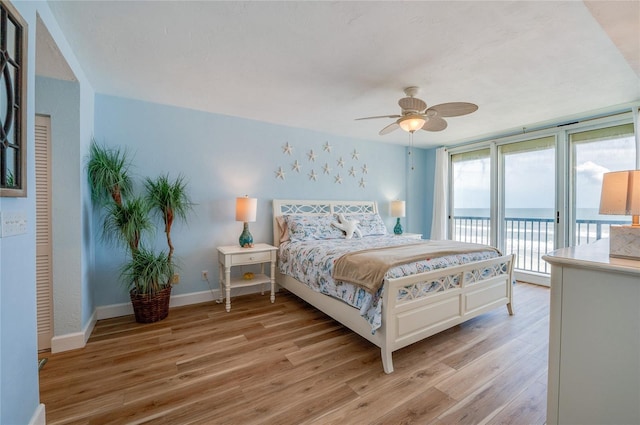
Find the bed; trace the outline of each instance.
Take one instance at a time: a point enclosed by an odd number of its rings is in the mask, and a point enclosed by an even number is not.
[[[278,263],[275,274],[278,285],[297,296],[371,342],[380,348],[384,373],[393,373],[392,352],[459,324],[502,305],[506,305],[509,315],[513,315],[512,302],[512,279],[513,255],[503,255],[493,248],[484,246],[469,252],[465,249],[460,254],[448,253],[440,257],[394,267],[385,274],[378,290],[365,289],[360,285],[337,281],[338,290],[331,296],[325,294],[331,272],[343,253],[359,249],[361,243],[369,244],[375,241],[373,251],[388,241],[393,245],[417,244],[430,245],[438,242],[419,241],[387,234],[374,201],[335,201],[273,200],[274,245],[278,247]],[[339,217],[347,220],[358,219],[363,236],[346,239],[344,233],[332,223],[340,223]],[[305,264],[294,263],[294,256],[300,257]],[[320,252],[329,257],[320,259]],[[319,281],[314,283],[317,274]]]

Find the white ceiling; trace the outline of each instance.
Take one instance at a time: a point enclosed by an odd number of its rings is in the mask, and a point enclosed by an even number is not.
[[[96,92],[320,131],[336,135],[408,145],[409,135],[400,130],[382,137],[377,132],[392,119],[353,121],[358,117],[399,113],[398,101],[405,86],[420,86],[420,97],[430,105],[447,102],[464,101],[479,104],[479,110],[470,115],[448,119],[449,126],[444,132],[416,132],[415,145],[424,147],[452,144],[599,112],[640,101],[640,0],[622,2],[542,1],[389,1],[383,2],[241,1],[49,1],[50,7]],[[49,42],[38,40],[38,73],[64,79],[65,68],[48,64],[61,59]]]

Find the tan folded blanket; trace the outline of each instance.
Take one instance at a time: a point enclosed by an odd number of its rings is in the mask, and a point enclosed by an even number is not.
[[[379,290],[383,282],[384,277],[388,270],[396,266],[413,262],[450,255],[484,251],[494,251],[499,253],[498,249],[485,245],[446,240],[442,241],[425,241],[403,245],[362,250],[346,254],[336,260],[333,270],[333,279],[356,284],[373,293]]]

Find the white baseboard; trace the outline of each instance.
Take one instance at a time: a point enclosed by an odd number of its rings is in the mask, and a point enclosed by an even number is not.
[[[170,302],[170,308],[211,301],[218,298],[218,290],[213,291],[202,291],[193,293],[176,295],[171,295]],[[97,319],[99,320],[130,315],[134,314],[132,306],[130,302],[125,303],[115,304],[104,306],[96,307]]]
[[[97,307],[95,310],[98,320],[106,319],[116,317],[124,316],[133,314],[133,310],[132,306],[130,302],[126,303],[123,303]]]
[[[84,347],[90,336],[97,321],[97,315],[95,310],[89,320],[81,332],[66,334],[53,337],[51,341],[51,352],[55,353],[77,349]]]
[[[30,421],[29,420],[29,425],[46,425],[46,418],[45,405],[43,404],[39,404],[33,414]]]
[[[131,303],[121,303],[97,307],[82,332],[67,334],[53,337],[51,345],[51,352],[54,353],[81,348],[85,346],[98,319],[99,320],[124,316],[133,314],[133,309]],[[219,299],[219,290],[216,289],[185,294],[172,295],[170,301],[170,308],[213,301]],[[261,290],[259,286],[251,286],[253,287],[232,288],[232,297],[248,294],[260,292]]]
[[[525,282],[543,286],[550,287],[550,276],[547,274],[538,273],[530,272],[521,272],[514,269],[514,278],[519,281]]]

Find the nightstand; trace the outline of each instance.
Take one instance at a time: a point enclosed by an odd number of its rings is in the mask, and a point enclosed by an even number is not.
[[[219,274],[220,290],[219,299],[222,303],[224,289],[226,296],[226,311],[229,312],[231,308],[230,298],[231,288],[243,287],[257,285],[271,284],[271,292],[270,299],[272,303],[275,301],[275,273],[277,248],[271,245],[263,243],[259,243],[251,248],[243,248],[238,245],[218,247]],[[250,279],[246,279],[242,276],[231,278],[231,268],[235,266],[251,265],[252,264],[261,264],[261,272],[252,276]],[[270,263],[270,276],[266,276],[264,266],[266,263]]]
[[[422,234],[414,233],[408,233],[404,232],[404,233],[397,235],[394,236],[401,237],[412,239],[422,239]]]

